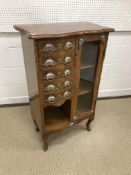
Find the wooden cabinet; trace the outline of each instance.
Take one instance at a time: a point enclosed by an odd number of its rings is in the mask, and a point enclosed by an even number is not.
[[[89,23],[60,23],[56,24],[52,24],[16,25],[13,27],[21,32],[22,42],[24,57],[29,96],[30,100],[32,116],[37,128],[35,129],[40,131],[44,141],[44,150],[48,150],[48,136],[54,133],[62,130],[67,127],[78,123],[85,119],[88,119],[86,126],[87,130],[90,131],[90,122],[94,119],[95,109],[100,79],[104,57],[108,36],[109,32],[113,32],[113,29]]]

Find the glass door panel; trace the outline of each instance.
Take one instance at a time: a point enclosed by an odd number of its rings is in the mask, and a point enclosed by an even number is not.
[[[95,78],[96,67],[97,65],[97,60],[99,52],[100,42],[96,41],[92,41],[94,42],[86,42],[83,44],[81,56],[80,67],[80,71],[79,88],[78,92],[77,107],[77,111],[80,112],[85,112],[90,110],[91,108],[93,94],[93,90]]]
[[[96,65],[98,52],[99,48],[100,42],[96,41],[92,42],[85,42],[82,47],[83,47],[82,51],[81,60],[81,66],[84,65],[94,65],[92,66]]]
[[[78,96],[77,107],[77,111],[80,112],[85,112],[90,110],[92,95],[92,93],[86,93]]]

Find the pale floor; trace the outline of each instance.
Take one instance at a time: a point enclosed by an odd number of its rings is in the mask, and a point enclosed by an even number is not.
[[[14,107],[4,108],[0,108],[0,175],[131,175],[131,97],[126,99],[108,100],[102,100],[97,103],[96,117],[92,125],[92,131],[90,132],[86,131],[84,121],[81,125],[77,125],[69,128],[60,133],[50,137],[49,142],[49,150],[46,152],[43,151],[43,145],[42,140],[39,134],[35,131],[35,127],[31,117],[29,106]]]

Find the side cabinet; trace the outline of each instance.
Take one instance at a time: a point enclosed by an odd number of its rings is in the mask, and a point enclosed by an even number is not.
[[[28,88],[31,110],[33,120],[36,126],[36,130],[40,132],[44,141],[44,150],[48,150],[48,138],[50,135],[63,130],[63,129],[78,123],[86,119],[87,119],[86,129],[90,132],[90,122],[94,119],[96,103],[98,91],[104,58],[109,31],[111,33],[113,29],[89,23],[66,23],[64,24],[51,24],[17,25],[13,27],[21,32],[22,43]]]

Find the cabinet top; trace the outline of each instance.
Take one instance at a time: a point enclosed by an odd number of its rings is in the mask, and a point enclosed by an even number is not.
[[[99,33],[111,32],[115,29],[106,27],[91,23],[87,22],[69,22],[67,23],[59,23],[41,24],[26,24],[14,25],[14,28],[22,33],[26,34],[29,38],[35,39],[46,38],[56,38],[70,36],[86,34]]]

